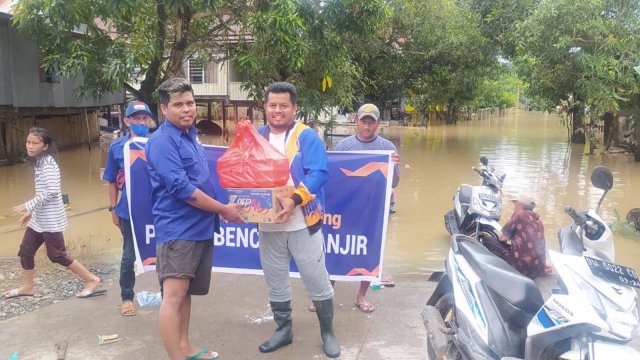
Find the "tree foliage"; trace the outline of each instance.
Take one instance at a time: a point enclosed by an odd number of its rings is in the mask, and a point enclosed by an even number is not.
[[[462,1],[434,0],[404,1],[405,6],[400,9],[401,15],[407,21],[407,41],[402,50],[410,63],[409,72],[412,77],[411,90],[414,95],[412,101],[417,109],[424,109],[429,105],[438,105],[448,110],[448,121],[455,121],[455,116],[458,109],[472,102],[477,93],[478,87],[484,77],[489,76],[492,71],[496,69],[497,59],[490,44],[481,32],[479,13],[473,11],[469,3]]]
[[[528,90],[526,96],[550,108],[564,101],[573,100],[570,111],[579,112],[589,109],[591,114],[640,109],[640,74],[633,68],[640,66],[640,2],[625,0],[324,0],[256,0],[241,2],[217,0],[20,0],[14,19],[19,28],[36,39],[43,50],[45,67],[66,76],[82,74],[86,81],[79,94],[96,95],[125,88],[144,101],[153,102],[152,92],[166,78],[182,74],[183,61],[194,56],[203,61],[220,54],[230,54],[236,63],[247,75],[246,87],[256,99],[261,99],[265,86],[274,81],[291,81],[299,89],[301,110],[310,120],[335,107],[353,109],[354,102],[373,100],[385,111],[405,97],[416,110],[426,115],[428,109],[447,109],[444,118],[454,122],[459,108],[510,106],[521,84],[513,75],[514,67]]]
[[[246,30],[251,37],[239,47],[236,57],[237,64],[247,72],[249,80],[246,85],[255,98],[260,99],[265,87],[273,81],[288,81],[295,84],[299,93],[301,111],[313,119],[331,107],[350,107],[358,90],[362,75],[362,69],[352,60],[351,48],[354,43],[367,40],[380,31],[380,25],[389,14],[388,6],[381,0],[336,0],[319,2],[310,0],[276,0],[274,1],[258,1],[255,13],[248,18]]]
[[[496,51],[496,55],[502,56],[508,58],[513,57],[517,51],[515,50],[518,37],[517,30],[518,24],[529,17],[536,2],[535,0],[471,0],[471,9],[479,15],[481,20],[480,28],[483,35],[492,45],[492,49]]]
[[[503,70],[498,73],[496,78],[485,77],[480,84],[476,96],[473,103],[473,108],[493,108],[497,107],[503,109],[516,106],[517,98],[520,91],[525,89],[526,87],[520,80],[515,72],[505,65]]]
[[[555,106],[563,101],[571,103],[567,110],[584,113],[587,108],[593,116],[599,116],[606,112],[615,112],[625,108],[638,108],[640,88],[637,75],[632,68],[640,62],[640,2],[621,0],[587,0],[581,1],[559,0],[544,0],[538,3],[530,17],[521,23],[518,29],[519,39],[517,64],[521,74],[530,85],[530,94],[545,101],[548,106]]]
[[[226,38],[230,31],[230,27],[237,23],[242,7],[233,1],[220,0],[20,0],[15,11],[14,22],[20,30],[36,39],[44,55],[44,68],[66,76],[83,75],[85,83],[78,91],[79,96],[99,96],[104,93],[120,90],[124,87],[140,99],[149,103],[154,103],[152,94],[160,83],[170,77],[182,75],[182,65],[185,59],[195,53],[205,56],[223,50],[225,42],[220,40]],[[139,89],[132,85],[138,81],[142,84]]]

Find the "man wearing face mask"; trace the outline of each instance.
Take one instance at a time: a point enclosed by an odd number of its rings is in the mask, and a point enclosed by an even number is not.
[[[133,101],[126,107],[124,124],[130,130],[128,134],[113,141],[110,146],[108,157],[103,177],[104,180],[109,182],[109,209],[114,225],[120,229],[123,237],[123,252],[121,260],[119,281],[121,292],[122,305],[120,311],[122,316],[132,316],[137,313],[133,304],[135,279],[134,263],[135,259],[135,254],[126,189],[124,169],[124,146],[132,137],[147,137],[152,114],[146,103],[139,101]],[[118,199],[120,193],[122,194],[119,200]]]

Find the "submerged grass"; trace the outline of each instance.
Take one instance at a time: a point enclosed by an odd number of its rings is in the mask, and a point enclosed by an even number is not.
[[[617,209],[615,209],[614,214],[616,218],[610,225],[612,232],[623,237],[640,241],[640,231],[636,228],[636,224],[621,217],[621,215]]]

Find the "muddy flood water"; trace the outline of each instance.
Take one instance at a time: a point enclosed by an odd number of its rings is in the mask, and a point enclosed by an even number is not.
[[[580,210],[596,204],[602,192],[590,185],[590,173],[596,165],[608,166],[614,176],[614,186],[603,202],[600,213],[611,224],[618,216],[623,220],[627,211],[640,205],[640,163],[634,163],[632,155],[583,155],[583,145],[567,146],[565,129],[557,116],[534,112],[519,112],[508,117],[468,122],[457,125],[440,125],[423,128],[390,127],[382,129],[383,135],[398,145],[402,163],[400,184],[397,190],[397,213],[390,217],[385,254],[385,265],[390,267],[395,275],[422,275],[443,267],[443,260],[449,245],[443,219],[443,214],[452,208],[452,196],[461,182],[477,186],[481,179],[470,167],[479,165],[479,155],[490,158],[490,165],[506,173],[501,224],[507,221],[513,208],[510,199],[521,192],[533,198],[545,227],[547,247],[557,249],[556,230],[572,221],[562,210],[568,205]],[[73,257],[117,257],[121,247],[121,236],[106,209],[108,204],[107,185],[98,177],[105,156],[96,143],[91,149],[81,148],[60,152],[59,159],[63,180],[63,192],[68,193],[70,200],[69,218],[70,226],[64,234]],[[0,257],[16,256],[23,232],[16,224],[17,218],[7,217],[9,208],[33,196],[33,175],[28,163],[0,168],[2,191],[0,198]],[[640,237],[628,231],[615,231],[616,262],[640,270]],[[220,143],[220,139],[207,139],[207,143]]]

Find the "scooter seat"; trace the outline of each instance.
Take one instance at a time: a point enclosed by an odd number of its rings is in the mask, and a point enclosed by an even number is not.
[[[457,237],[459,252],[470,264],[488,288],[492,290],[505,300],[515,307],[527,312],[535,312],[542,306],[544,302],[540,291],[533,280],[521,274],[510,265],[506,261],[492,253],[481,244],[474,239],[463,235],[458,235]]]

